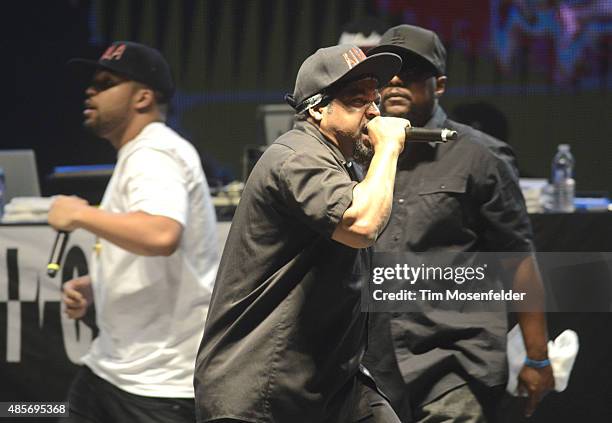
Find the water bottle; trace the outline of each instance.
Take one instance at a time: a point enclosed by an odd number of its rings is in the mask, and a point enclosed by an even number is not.
[[[5,180],[4,171],[2,167],[0,167],[0,221],[3,216],[4,212],[4,202],[5,194],[4,196],[5,186]]]
[[[570,151],[570,146],[567,144],[560,144],[552,162],[552,180],[553,192],[552,211],[559,212],[573,212],[575,209],[574,203],[575,189],[575,183],[573,176],[574,158]]]

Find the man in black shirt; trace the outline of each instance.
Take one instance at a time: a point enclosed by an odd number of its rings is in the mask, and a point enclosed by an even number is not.
[[[446,52],[436,33],[418,27],[402,25],[389,29],[383,36],[379,45],[368,53],[392,52],[402,56],[402,69],[381,92],[381,111],[382,115],[408,118],[414,127],[447,128],[458,131],[458,139],[442,145],[408,143],[398,162],[392,217],[376,245],[376,250],[382,252],[441,253],[507,252],[522,253],[512,270],[513,286],[517,291],[528,291],[541,299],[543,292],[537,268],[531,257],[533,249],[531,228],[519,187],[513,153],[508,145],[481,132],[449,120],[437,101],[446,87],[445,64]],[[394,314],[378,313],[372,314],[372,327],[366,364],[391,400],[401,418],[408,422],[408,409],[414,409],[413,418],[418,422],[491,421],[507,378],[505,351],[507,316],[484,302],[476,312],[463,312],[437,308],[424,308],[423,312]],[[519,377],[519,384],[529,396],[525,414],[531,414],[544,393],[553,388],[552,372],[547,357],[545,317],[541,311],[517,312],[531,366],[524,366]],[[495,284],[497,280],[484,281]]]
[[[387,221],[390,213],[397,158],[403,147],[407,120],[399,118],[381,118],[376,104],[379,99],[378,87],[386,84],[402,65],[398,55],[387,53],[368,57],[356,46],[336,46],[319,50],[305,61],[299,70],[293,95],[288,95],[288,101],[296,110],[296,123],[293,129],[280,137],[266,150],[250,174],[233,221],[221,261],[195,371],[196,402],[199,422],[220,421],[313,423],[320,422],[336,423],[357,421],[398,422],[397,417],[360,364],[365,350],[367,333],[366,314],[361,312],[360,291],[369,274],[369,249]],[[373,152],[373,158],[367,175],[361,182],[350,159]]]

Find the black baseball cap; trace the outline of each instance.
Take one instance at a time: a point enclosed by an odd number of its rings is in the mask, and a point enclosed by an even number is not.
[[[400,69],[402,62],[400,56],[392,53],[383,53],[366,56],[361,49],[354,45],[338,45],[320,49],[306,59],[301,66],[297,75],[294,92],[285,96],[285,100],[299,113],[319,104],[323,100],[324,92],[333,86],[337,86],[343,83],[364,78],[370,76],[377,79],[379,87],[387,84]]]
[[[401,55],[404,65],[420,62],[432,66],[438,76],[445,75],[446,51],[438,36],[432,31],[419,27],[405,24],[393,27],[386,31],[381,38],[379,45],[368,50],[368,55],[378,54],[384,52],[392,52]]]
[[[123,75],[135,81],[141,82],[162,93],[166,101],[172,97],[175,88],[169,65],[159,51],[155,49],[142,44],[126,41],[116,41],[111,44],[97,61],[85,59],[72,59],[67,63],[70,67],[91,72],[99,69],[103,69]]]

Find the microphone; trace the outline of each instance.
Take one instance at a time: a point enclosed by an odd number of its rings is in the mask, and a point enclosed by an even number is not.
[[[456,131],[444,128],[445,129],[431,129],[412,127],[406,127],[405,130],[406,135],[405,142],[424,142],[445,143],[451,140],[456,140],[458,135]]]
[[[60,264],[69,238],[69,232],[63,231],[58,231],[51,251],[51,255],[47,267],[47,275],[52,278],[54,278],[60,268]]]

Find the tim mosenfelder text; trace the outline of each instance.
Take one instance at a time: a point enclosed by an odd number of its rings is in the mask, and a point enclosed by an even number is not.
[[[376,285],[380,285],[387,281],[394,281],[407,282],[412,286],[418,281],[451,281],[460,286],[467,281],[483,281],[486,276],[485,272],[487,265],[470,267],[434,266],[427,266],[423,263],[419,266],[411,266],[407,264],[396,264],[395,266],[379,267],[374,267],[372,271],[372,282]],[[372,292],[372,296],[375,301],[485,301],[523,301],[526,294],[503,289],[498,291],[492,289],[482,292],[463,292],[457,289],[447,289],[442,292],[435,292],[430,289],[423,289],[413,290],[403,289],[393,292],[385,292],[381,289],[377,289]]]

